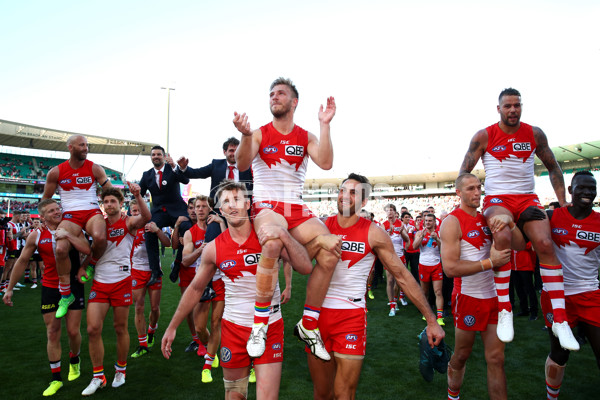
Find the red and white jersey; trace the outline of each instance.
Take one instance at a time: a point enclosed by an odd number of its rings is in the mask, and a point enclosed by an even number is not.
[[[207,230],[201,229],[196,223],[189,229],[190,235],[191,233],[194,249],[201,247],[204,242],[205,235]],[[192,264],[187,267],[191,268],[196,268],[200,265],[201,261],[201,256],[199,256],[197,260]]]
[[[242,245],[232,240],[229,229],[222,233],[214,240],[216,251],[216,265],[223,275],[223,280],[225,284],[225,307],[223,315],[223,319],[241,326],[251,327],[254,319],[254,307],[256,292],[256,272],[261,252],[261,246],[253,228],[249,237]],[[270,324],[282,318],[280,307],[280,289],[277,283],[271,304],[272,310],[268,320]]]
[[[114,224],[110,225],[107,219],[107,247],[104,253],[97,263],[95,269],[94,280],[103,283],[114,283],[119,282],[131,275],[131,255],[133,244],[135,237],[129,231],[127,227],[127,215],[123,214]]]
[[[44,268],[42,282],[42,286],[50,288],[58,288],[59,282],[58,273],[56,267],[56,261],[55,254],[56,246],[55,231],[52,231],[45,227],[37,230],[32,233],[37,235],[36,246],[44,264]]]
[[[488,258],[492,242],[492,236],[491,231],[487,225],[484,217],[478,212],[475,218],[458,208],[448,214],[456,217],[459,221],[462,234],[460,243],[461,247],[461,252],[460,259],[468,261],[479,261]],[[454,287],[453,292],[467,295],[476,298],[483,299],[497,297],[493,271],[492,269],[479,272],[473,275],[454,278]]]
[[[441,262],[440,249],[436,240],[432,239],[431,245],[428,245],[431,235],[428,231],[426,231],[419,248],[420,250],[420,254],[419,263],[423,265],[430,266],[435,266]],[[436,227],[435,232],[439,237],[439,231]]]
[[[482,159],[486,173],[485,186],[486,195],[517,194],[534,194],[534,159],[536,147],[532,126],[521,122],[519,130],[513,134],[507,134],[501,130],[498,123],[486,128],[488,135],[488,144]]]
[[[133,269],[144,271],[151,271],[149,264],[148,256],[145,243],[145,228],[141,228],[137,230],[136,235],[133,242],[131,254],[131,265]]]
[[[393,223],[393,227],[391,230],[389,220],[386,220],[383,224],[383,229],[389,234],[395,251],[399,258],[404,255],[404,241],[400,233],[403,224],[399,219],[395,219],[397,220]]]
[[[63,212],[77,211],[99,209],[99,205],[96,190],[96,181],[92,170],[93,162],[85,160],[83,166],[77,169],[72,169],[68,160],[58,165],[59,172],[58,183],[59,193],[61,200],[61,205]]]
[[[274,128],[272,122],[261,127],[262,139],[258,152],[252,163],[252,169],[254,180],[253,197],[255,201],[277,201],[294,204],[302,204],[302,194],[308,162],[308,132],[296,125],[289,134],[283,135]]]
[[[19,242],[17,238],[17,236],[19,232],[19,224],[11,221],[10,220],[7,224],[9,228],[13,238],[11,240],[7,240],[7,250],[9,251],[18,250],[19,248]]]
[[[369,244],[369,229],[371,225],[371,221],[361,217],[356,224],[348,228],[339,227],[336,214],[324,220],[326,225],[331,233],[339,236],[342,240],[342,254],[336,266],[322,307],[336,309],[366,308],[365,293],[366,282],[375,262],[375,255]]]
[[[567,206],[553,210],[551,221],[552,237],[556,254],[562,264],[565,295],[570,295],[597,290],[599,285],[598,276],[600,261],[600,213],[594,211],[586,218],[582,220],[575,219],[569,212]]]
[[[417,232],[417,229],[415,225],[414,221],[410,220],[408,224],[404,225],[406,230],[409,237],[409,243],[407,243],[405,251],[407,253],[420,253],[419,249],[414,249],[413,246],[415,236]]]

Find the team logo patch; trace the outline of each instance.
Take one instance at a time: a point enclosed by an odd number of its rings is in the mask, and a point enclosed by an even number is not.
[[[89,295],[88,301],[89,300],[91,300],[97,297],[95,296],[97,295],[95,291],[91,291]]]
[[[479,236],[480,234],[478,230],[475,230],[468,232],[467,235],[468,238],[474,238]]]
[[[483,230],[484,234],[489,236],[491,235],[491,231],[489,227],[485,226],[483,227],[482,228],[482,232]]]
[[[496,147],[492,148],[492,152],[501,152],[506,150],[506,147],[504,145],[500,145],[498,146],[494,146]]]
[[[225,362],[229,362],[231,360],[232,354],[230,349],[226,347],[222,347],[221,350],[221,361],[227,363]]]
[[[138,286],[137,285],[137,280],[133,279],[132,282],[132,287]]]
[[[40,240],[39,244],[40,242],[40,244],[51,243],[52,241],[52,239],[48,238]]]
[[[268,154],[273,154],[278,152],[278,151],[277,147],[273,146],[268,146],[264,148],[263,149],[263,153]]]
[[[91,184],[92,182],[92,177],[87,176],[85,177],[77,177],[76,179],[76,183],[79,184]]]
[[[222,262],[219,267],[221,270],[225,271],[233,267],[235,267],[236,263],[236,261],[234,260],[227,260],[223,262]]]
[[[114,237],[123,236],[125,233],[123,228],[119,228],[117,229],[111,230],[109,233],[109,237],[114,238]]]
[[[357,335],[355,334],[347,334],[346,337],[346,341],[353,342],[357,341],[358,339]]]
[[[553,228],[552,231],[553,234],[559,235],[563,236],[568,234],[568,231],[566,229],[560,228]]]
[[[285,153],[286,155],[302,157],[304,156],[304,148],[303,146],[295,145],[286,145],[285,148]]]
[[[343,241],[342,244],[342,248],[341,246],[342,251],[364,254],[365,252],[365,243],[361,242],[347,241]]]
[[[600,242],[600,233],[596,232],[586,231],[582,230],[578,230],[576,233],[576,238],[582,240],[598,243]]]
[[[68,214],[64,214],[63,217],[63,219],[71,219],[73,218],[72,214],[66,213]]]
[[[516,142],[512,144],[513,148],[513,151],[531,151],[531,143],[527,142],[521,143],[516,143]]]
[[[492,198],[490,201],[490,203],[495,204],[503,203],[503,201],[501,199],[497,198]]]
[[[476,319],[475,317],[471,315],[466,315],[463,320],[466,326],[470,327],[474,325],[476,321]]]
[[[273,207],[273,205],[269,203],[263,202],[259,203],[258,203],[256,207],[259,208],[267,208],[272,209]]]
[[[276,351],[281,350],[282,346],[281,347],[281,343],[277,342],[272,345],[272,349]]]
[[[546,319],[551,325],[553,322],[553,314],[551,313],[547,313],[546,315]]]
[[[71,179],[64,179],[60,181],[59,184],[63,185],[64,184],[70,184],[72,182]]]
[[[248,266],[257,265],[260,259],[260,253],[254,253],[252,254],[248,254],[244,256],[244,262],[245,266]]]

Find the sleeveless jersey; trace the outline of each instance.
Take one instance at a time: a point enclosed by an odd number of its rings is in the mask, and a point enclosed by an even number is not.
[[[369,244],[368,235],[371,221],[361,217],[356,224],[348,228],[343,228],[339,226],[336,215],[327,218],[325,223],[331,233],[339,236],[342,240],[342,254],[336,266],[322,307],[336,309],[345,309],[366,308],[365,293],[366,283],[375,261],[375,255]]]
[[[97,263],[95,269],[94,280],[103,283],[116,283],[130,276],[131,272],[131,255],[134,238],[130,233],[126,225],[127,215],[122,215],[114,224],[110,225],[107,219],[107,247],[104,253]]]
[[[214,240],[216,252],[216,265],[222,273],[225,286],[225,308],[222,318],[241,326],[251,327],[253,323],[256,291],[256,272],[261,252],[261,246],[253,228],[249,238],[241,245],[232,240],[229,229],[223,232]],[[280,307],[280,291],[278,282],[271,303],[272,310],[269,319],[269,325],[282,318]]]
[[[131,265],[133,269],[144,271],[151,271],[149,264],[148,256],[145,244],[145,228],[140,228],[137,232],[133,242],[131,254]]]
[[[599,285],[598,276],[600,261],[600,213],[594,211],[586,218],[582,220],[575,219],[568,211],[567,206],[553,210],[551,221],[552,237],[556,254],[562,264],[565,295],[570,295],[597,290]]]
[[[488,135],[488,144],[482,159],[486,175],[485,184],[485,195],[520,194],[533,194],[535,185],[534,178],[534,159],[536,147],[532,126],[521,122],[519,130],[513,134],[507,134],[501,130],[498,123],[486,128]]]
[[[294,204],[302,204],[302,194],[308,162],[308,132],[296,125],[289,134],[283,135],[274,128],[272,122],[261,127],[262,137],[258,153],[252,162],[252,170],[254,178],[253,198],[255,202],[260,201],[277,201]]]
[[[10,221],[7,224],[13,236],[13,239],[9,240],[7,240],[7,250],[10,251],[18,250],[19,249],[18,244],[17,235],[19,231],[19,227],[17,223]]]
[[[459,259],[469,261],[479,261],[488,258],[492,241],[491,231],[487,225],[484,217],[478,212],[476,217],[472,217],[461,209],[457,208],[449,214],[455,216],[459,221],[462,234],[460,243],[461,249],[461,255]],[[497,296],[495,287],[493,270],[484,271],[472,275],[454,278],[454,287],[453,292],[467,295],[475,298],[484,299],[495,297]]]
[[[400,233],[403,224],[399,219],[395,219],[397,220],[393,223],[393,231],[390,230],[390,223],[387,219],[383,224],[383,228],[390,236],[395,251],[399,258],[404,255],[404,241]]]
[[[72,169],[68,160],[58,165],[59,170],[58,185],[61,201],[61,205],[63,212],[77,211],[99,209],[99,205],[96,190],[96,181],[92,170],[93,162],[85,160],[83,166],[77,169]]]
[[[189,230],[191,234],[193,243],[194,245],[194,249],[198,249],[204,242],[205,235],[207,231],[202,229],[195,223]],[[201,255],[195,262],[188,267],[191,268],[196,268],[200,265],[201,261]]]
[[[413,249],[413,245],[415,236],[417,232],[416,226],[412,220],[408,224],[404,225],[407,231],[407,233],[409,237],[409,243],[407,244],[407,248],[405,249],[405,253],[420,253],[420,249]]]
[[[420,254],[419,263],[423,265],[430,266],[435,266],[441,262],[440,249],[436,240],[433,240],[430,247],[427,245],[431,236],[430,233],[426,232],[422,240],[420,247]],[[435,232],[439,237],[439,231],[436,226]]]
[[[58,288],[59,280],[56,264],[55,252],[56,248],[56,240],[54,234],[55,231],[50,230],[45,227],[34,232],[37,234],[36,245],[44,264],[44,268],[42,282],[42,286],[50,288]]]

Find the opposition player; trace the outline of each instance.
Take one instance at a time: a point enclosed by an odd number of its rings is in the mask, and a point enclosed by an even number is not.
[[[110,308],[113,307],[113,324],[117,338],[116,344],[117,350],[117,361],[115,365],[115,375],[111,386],[116,388],[125,384],[127,357],[130,341],[128,326],[129,307],[132,303],[131,257],[132,246],[138,229],[142,228],[151,218],[151,214],[141,196],[139,184],[128,183],[130,191],[134,197],[140,209],[140,215],[130,217],[121,212],[124,198],[120,190],[115,188],[110,188],[103,191],[102,200],[104,210],[107,215],[106,219],[108,244],[105,252],[96,264],[93,283],[89,295],[87,313],[87,331],[89,339],[89,351],[93,369],[93,377],[89,385],[83,390],[82,395],[87,396],[94,394],[98,389],[106,386],[106,380],[103,367],[104,351],[102,332],[105,318]],[[86,275],[83,266],[77,276]]]
[[[578,325],[582,327],[595,355],[597,365],[600,369],[600,294],[598,276],[600,261],[600,213],[593,211],[593,203],[597,193],[597,184],[593,174],[587,171],[580,171],[574,175],[568,190],[572,197],[572,206],[559,208],[552,211],[548,211],[556,253],[563,267],[566,307],[568,322],[571,327]],[[547,399],[557,399],[564,376],[566,364],[569,358],[569,350],[564,349],[556,337],[549,333],[551,349],[546,361],[545,370],[547,394]],[[541,300],[546,326],[551,327],[553,319],[553,313],[549,288],[553,284],[545,282]]]
[[[387,219],[383,224],[383,229],[388,232],[395,251],[397,255],[401,260],[403,264],[407,263],[404,254],[404,244],[410,240],[407,232],[401,220],[397,218],[397,210],[395,204],[387,204],[384,209],[387,215]],[[388,306],[390,307],[389,316],[394,316],[397,308],[397,300],[399,299],[402,305],[404,306],[408,305],[404,297],[404,293],[396,284],[394,275],[386,270],[386,276],[387,284],[386,289],[388,297]]]
[[[92,254],[83,280],[87,281],[92,278],[94,267],[106,248],[106,225],[99,207],[96,190],[98,185],[104,189],[112,187],[103,168],[86,159],[89,149],[87,139],[80,135],[73,135],[67,139],[67,145],[71,158],[48,171],[42,200],[52,198],[57,188],[61,199],[60,203],[63,211],[62,220],[59,227],[67,230],[72,235],[77,236],[79,231],[84,230],[93,237]],[[61,294],[61,299],[56,314],[57,319],[65,315],[69,305],[76,299],[71,295],[70,278],[71,264],[69,258],[70,243],[64,239],[59,239],[56,244],[56,262],[59,278],[59,290]]]
[[[77,251],[89,255],[91,252],[89,244],[80,230],[76,238],[64,229],[57,229],[61,220],[61,208],[55,200],[47,199],[39,202],[38,209],[45,222],[44,226],[29,235],[19,258],[16,262],[7,291],[3,298],[5,304],[12,306],[13,288],[23,274],[32,255],[37,250],[45,265],[42,289],[41,311],[46,328],[47,342],[47,352],[52,374],[52,380],[47,389],[43,392],[43,396],[53,396],[63,385],[61,371],[61,320],[56,318],[55,315],[61,296],[58,289],[59,282],[54,252],[54,247],[58,238],[68,240]],[[74,281],[72,287],[76,301],[70,305],[65,318],[70,350],[70,364],[68,380],[72,381],[80,377],[80,352],[81,340],[80,325],[84,303],[84,289],[81,283]],[[79,252],[75,252],[74,261],[78,265]]]
[[[466,363],[471,354],[477,331],[481,334],[487,367],[487,382],[489,398],[493,400],[507,398],[506,380],[504,369],[504,344],[497,336],[498,303],[492,269],[494,265],[502,265],[510,260],[511,249],[496,250],[492,242],[492,234],[506,225],[514,225],[510,216],[499,215],[490,219],[490,227],[486,224],[486,220],[477,210],[480,204],[482,190],[480,180],[474,175],[467,173],[459,176],[456,181],[456,192],[460,199],[460,206],[446,217],[441,227],[440,234],[443,240],[441,251],[443,269],[448,277],[454,277],[454,288],[452,296],[452,308],[455,330],[455,349],[449,363],[447,372],[448,382],[448,400],[455,400],[459,398],[465,372]],[[513,229],[512,238],[516,247],[524,246],[523,238],[518,229]]]
[[[397,255],[389,235],[374,223],[358,215],[359,210],[366,205],[371,189],[370,183],[366,177],[351,173],[344,181],[339,191],[337,200],[338,214],[326,219],[325,223],[331,233],[339,236],[343,241],[341,258],[338,262],[327,292],[319,321],[319,328],[326,348],[334,361],[324,362],[312,354],[308,353],[308,362],[314,389],[314,399],[354,399],[366,348],[366,315],[365,284],[374,263],[375,257],[379,257],[388,271],[426,318],[429,345],[439,344],[446,334],[437,323],[424,295],[416,281]]]
[[[252,167],[254,178],[253,206],[254,226],[257,231],[265,224],[281,226],[289,230],[290,234],[303,245],[319,242],[321,246],[310,246],[315,253],[308,256],[316,259],[316,264],[307,285],[305,306],[302,319],[294,328],[297,336],[311,346],[313,352],[327,361],[330,357],[322,345],[317,327],[320,309],[340,252],[340,241],[331,236],[324,236],[329,233],[321,221],[312,214],[302,201],[302,193],[309,156],[321,169],[329,170],[333,164],[333,150],[330,134],[330,123],[336,112],[335,99],[329,96],[325,110],[322,105],[319,110],[320,138],[294,124],[294,113],[298,104],[298,91],[289,79],[279,78],[272,83],[270,89],[270,107],[274,121],[253,131],[245,114],[234,113],[233,123],[243,135],[236,153],[237,166],[242,171]],[[265,348],[271,299],[277,282],[279,265],[277,261],[284,246],[280,240],[275,239],[264,244],[258,270],[254,325],[248,341],[248,352],[253,356],[260,356]],[[326,243],[326,239],[336,239]]]
[[[276,283],[268,319],[269,329],[266,350],[261,356],[252,359],[246,349],[246,340],[252,329],[254,310],[253,302],[255,295],[258,264],[261,256],[261,242],[278,238],[284,245],[283,257],[289,260],[293,266],[303,274],[311,273],[312,265],[305,249],[281,226],[264,224],[256,234],[247,216],[247,212],[250,207],[244,184],[237,182],[224,182],[217,194],[222,214],[226,218],[229,228],[214,240],[206,245],[202,253],[201,263],[191,284],[182,297],[175,313],[163,337],[161,348],[166,359],[170,358],[177,327],[186,317],[201,297],[206,286],[218,268],[223,274],[226,290],[225,309],[223,315],[221,343],[221,354],[225,391],[225,399],[242,399],[247,397],[248,380],[252,361],[256,372],[256,399],[278,399],[283,357],[283,323],[279,303],[279,289]]]
[[[506,215],[511,217],[530,240],[539,257],[541,278],[545,282],[552,282],[550,293],[554,316],[552,331],[559,339],[565,349],[578,350],[579,346],[568,325],[564,304],[564,286],[562,281],[561,264],[554,251],[550,234],[550,226],[539,200],[534,191],[534,156],[538,156],[548,170],[551,183],[561,205],[566,205],[564,181],[561,169],[548,145],[546,136],[541,129],[521,122],[521,95],[517,90],[510,88],[500,92],[498,109],[500,116],[500,122],[479,131],[473,137],[458,174],[471,172],[481,157],[486,172],[484,208],[483,214],[489,224],[490,219],[499,215]],[[495,280],[499,304],[498,338],[505,342],[510,342],[514,337],[513,322],[513,315],[509,297],[510,263],[502,266],[495,266]],[[510,247],[511,231],[506,226],[504,230],[494,233],[495,246],[499,249],[506,249]]]
[[[445,325],[443,318],[443,311],[444,301],[442,293],[442,284],[443,276],[440,253],[440,249],[442,242],[436,228],[436,218],[434,214],[430,213],[424,217],[424,229],[416,233],[412,248],[420,250],[419,267],[419,277],[422,288],[427,298],[429,292],[430,282],[433,287],[437,312],[437,322],[441,325]]]
[[[158,321],[160,314],[160,304],[162,284],[162,277],[159,277],[154,285],[146,286],[151,277],[152,272],[150,268],[145,242],[145,232],[150,231],[157,235],[160,242],[165,246],[170,246],[170,239],[154,222],[150,222],[143,228],[137,230],[133,245],[131,256],[131,273],[132,279],[133,301],[135,305],[135,325],[138,336],[138,347],[131,357],[136,358],[140,357],[148,353],[149,349],[154,346],[154,335],[158,326]],[[135,217],[142,213],[136,199],[130,200],[130,209],[131,215]],[[149,325],[146,324],[145,311],[145,303],[146,293],[148,293],[151,309],[149,317]]]

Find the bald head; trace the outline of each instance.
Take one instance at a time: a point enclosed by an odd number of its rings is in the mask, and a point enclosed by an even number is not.
[[[86,160],[88,151],[89,150],[87,140],[85,136],[79,135],[71,135],[67,140],[67,146],[69,151],[71,155],[72,160],[82,161]]]

